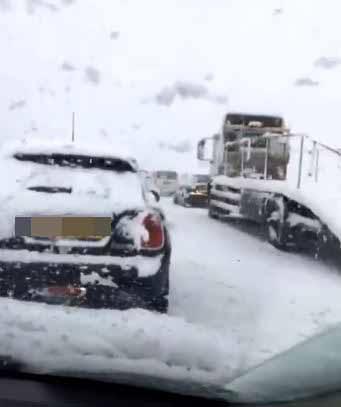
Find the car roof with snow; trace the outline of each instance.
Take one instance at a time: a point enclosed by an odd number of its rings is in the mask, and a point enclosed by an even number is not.
[[[8,175],[2,179],[2,187],[0,191],[0,207],[8,221],[6,226],[6,221],[0,234],[10,235],[12,220],[15,216],[28,216],[39,215],[55,216],[64,214],[94,216],[108,216],[126,210],[145,207],[141,183],[134,162],[120,154],[105,154],[105,149],[98,147],[94,147],[92,152],[89,145],[53,143],[49,144],[25,143],[20,142],[5,146],[0,153],[0,172]]]

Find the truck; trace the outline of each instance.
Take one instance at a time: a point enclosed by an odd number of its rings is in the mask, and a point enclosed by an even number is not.
[[[304,248],[315,248],[319,254],[326,247],[339,250],[341,237],[341,155],[340,151],[314,140],[307,135],[292,133],[281,116],[239,113],[227,113],[224,118],[221,132],[212,136],[201,139],[197,146],[197,158],[202,161],[209,161],[210,180],[208,186],[208,216],[217,219],[246,219],[260,224],[264,229],[268,241],[277,248],[282,250]],[[340,211],[336,210],[340,205]]]

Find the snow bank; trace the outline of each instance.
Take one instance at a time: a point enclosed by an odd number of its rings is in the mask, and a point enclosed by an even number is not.
[[[28,364],[32,369],[42,373],[72,372],[73,375],[84,375],[94,373],[106,375],[114,379],[118,373],[136,373],[148,377],[175,379],[180,382],[184,380],[197,381],[205,384],[220,383],[231,375],[235,357],[235,348],[227,339],[206,327],[190,324],[179,318],[164,316],[141,310],[118,311],[98,310],[90,310],[21,302],[7,299],[0,299],[0,326],[3,333],[0,345],[0,354],[11,356]]]

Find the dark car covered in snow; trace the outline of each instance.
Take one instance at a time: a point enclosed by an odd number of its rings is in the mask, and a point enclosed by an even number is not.
[[[208,201],[208,185],[205,183],[196,183],[189,185],[184,185],[180,186],[173,197],[173,203],[180,205],[187,207],[207,207]]]
[[[0,168],[1,178],[0,205],[0,296],[21,300],[99,308],[125,309],[135,307],[166,312],[168,307],[169,271],[171,247],[163,213],[155,207],[142,183],[134,160],[104,151],[109,149],[96,149],[94,145],[39,143],[20,143],[1,149]]]

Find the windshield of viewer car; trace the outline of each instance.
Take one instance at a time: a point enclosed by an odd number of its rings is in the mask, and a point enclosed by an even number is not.
[[[89,0],[0,0],[1,48],[0,203],[0,361],[13,361],[27,372],[133,384],[175,392],[229,400],[281,401],[338,389],[336,381],[341,365],[335,348],[341,316],[341,143],[336,126],[340,108],[341,38],[339,2],[272,0],[162,0],[93,1]],[[316,363],[305,353],[312,348]]]

